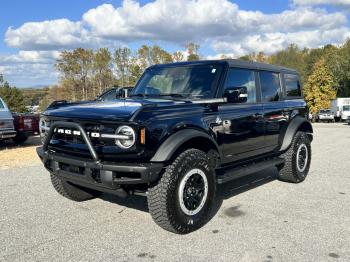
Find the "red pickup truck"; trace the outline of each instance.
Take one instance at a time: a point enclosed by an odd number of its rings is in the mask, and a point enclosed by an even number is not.
[[[15,113],[13,114],[14,122],[14,126],[16,131],[16,135],[13,139],[16,143],[21,144],[25,142],[30,136],[37,135],[39,134],[39,127],[40,115],[38,114],[21,114]]]

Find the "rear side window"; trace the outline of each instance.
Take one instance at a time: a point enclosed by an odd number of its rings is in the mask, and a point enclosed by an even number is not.
[[[280,77],[279,73],[263,71],[259,72],[262,95],[262,100],[263,102],[267,102],[278,101],[279,99],[281,90]]]
[[[290,74],[286,74],[284,75],[286,90],[286,96],[289,97],[300,97],[301,95],[301,87],[299,79],[300,78],[296,75]]]
[[[256,103],[256,88],[255,75],[254,71],[250,70],[242,69],[230,69],[228,73],[227,78],[225,82],[225,89],[235,87],[246,87],[247,89],[248,94],[247,103]]]
[[[5,107],[2,101],[0,99],[0,109],[4,109]]]

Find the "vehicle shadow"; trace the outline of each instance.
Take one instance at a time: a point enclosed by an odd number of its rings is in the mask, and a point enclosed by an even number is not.
[[[277,168],[270,168],[248,176],[231,181],[222,185],[217,185],[217,192],[216,199],[213,206],[212,211],[210,215],[210,219],[216,215],[220,209],[224,200],[238,195],[246,192],[253,189],[264,185],[277,179]],[[129,208],[134,209],[145,212],[149,212],[147,204],[147,197],[143,196],[135,195],[125,197],[127,198],[122,198],[115,195],[108,194],[104,194],[99,198],[108,202]]]
[[[23,148],[28,147],[37,146],[41,145],[41,141],[40,136],[32,136],[34,137],[29,137],[27,141],[25,143],[21,144],[17,144],[11,140],[7,140],[2,142],[0,145],[0,151],[3,150],[8,149],[12,149],[20,147]]]

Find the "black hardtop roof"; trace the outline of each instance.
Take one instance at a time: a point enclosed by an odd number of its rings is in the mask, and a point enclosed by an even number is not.
[[[205,65],[226,64],[230,67],[235,67],[251,69],[268,71],[283,72],[287,73],[298,74],[296,70],[280,66],[278,66],[270,64],[247,61],[236,59],[223,59],[221,60],[206,60],[198,61],[184,62],[180,62],[165,64],[160,64],[152,66],[151,68],[167,67],[172,66],[188,66]]]

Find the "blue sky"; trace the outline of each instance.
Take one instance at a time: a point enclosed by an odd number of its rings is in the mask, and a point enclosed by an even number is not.
[[[341,44],[350,34],[348,16],[350,0],[272,0],[268,1],[258,0],[179,0],[175,1],[163,0],[127,0],[123,1],[111,0],[72,0],[48,1],[40,0],[24,1],[16,0],[8,1],[4,0],[1,4],[0,40],[0,71],[11,84],[21,87],[55,84],[58,76],[53,66],[61,51],[82,47],[91,48],[108,47],[112,49],[123,44],[136,50],[143,43],[160,45],[170,51],[183,51],[186,42],[195,41],[201,45],[201,56],[211,59],[224,54],[231,57],[236,57],[253,52],[273,53],[293,42],[302,47],[317,47],[327,44]]]

